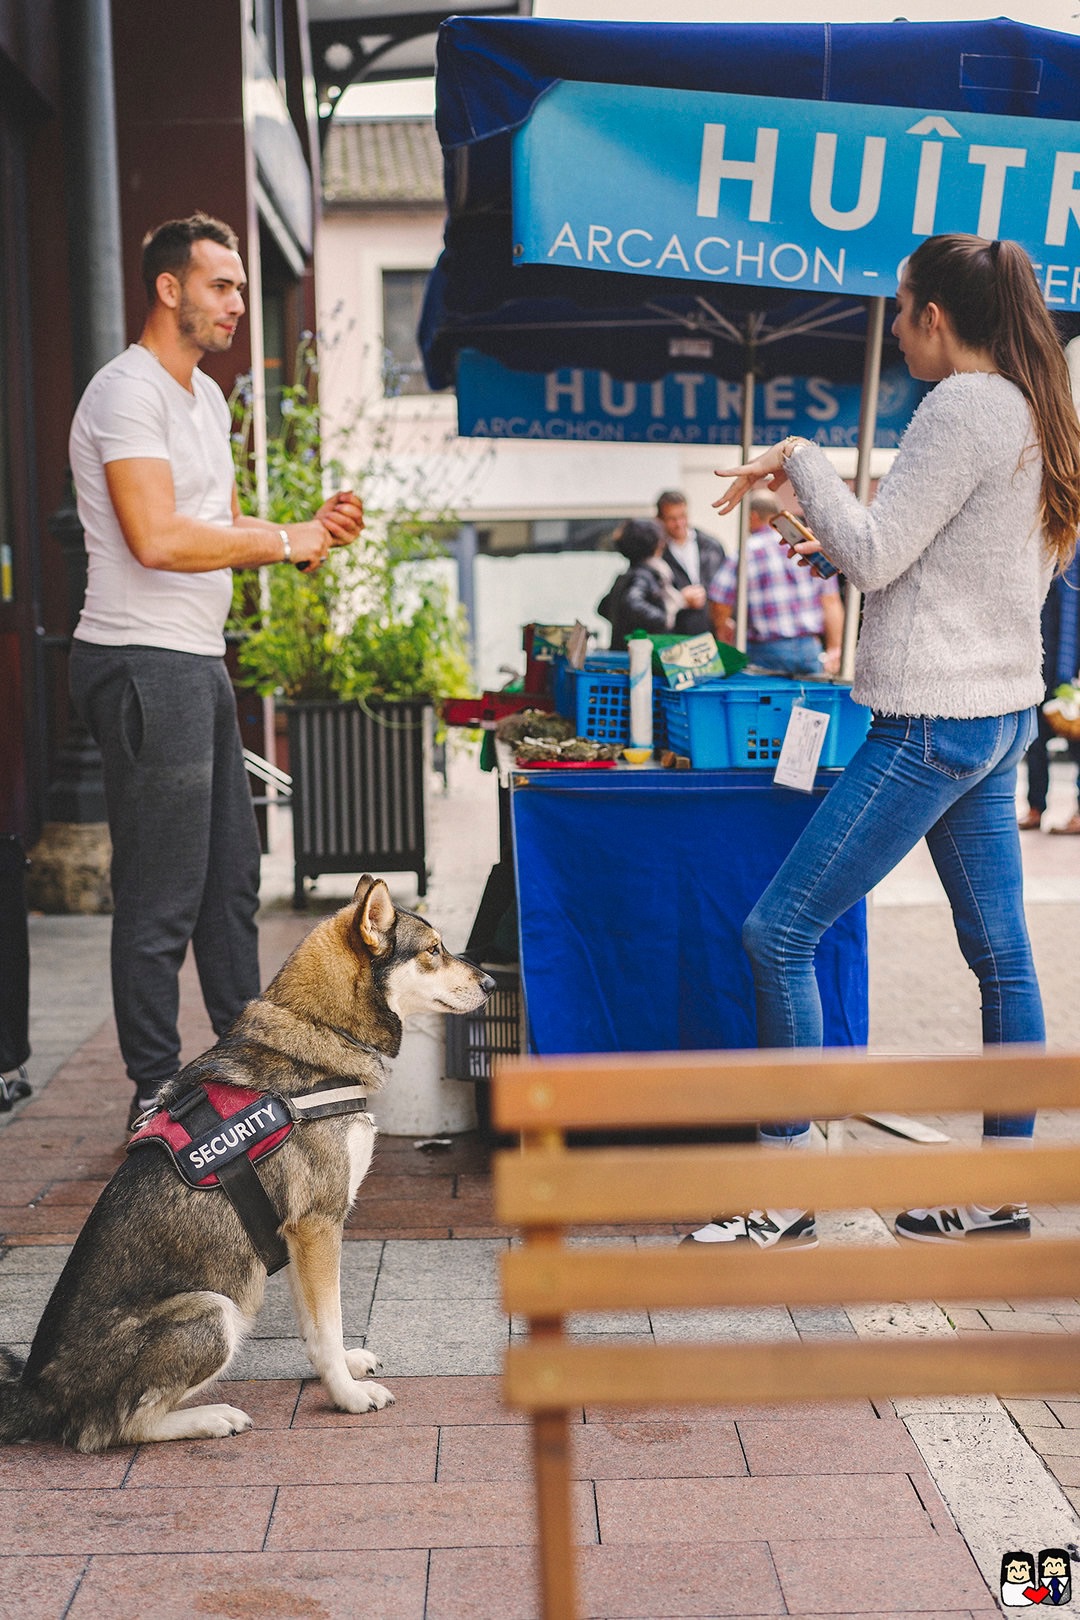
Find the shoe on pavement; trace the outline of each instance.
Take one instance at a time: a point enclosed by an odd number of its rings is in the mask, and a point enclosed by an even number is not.
[[[1025,814],[1018,821],[1019,830],[1037,830],[1041,827],[1042,812],[1030,807]]]
[[[750,1243],[759,1248],[786,1247],[808,1248],[817,1246],[815,1219],[813,1211],[795,1210],[754,1210],[745,1215],[738,1214],[718,1216],[712,1221],[681,1239],[681,1244],[693,1243],[726,1245]]]
[[[939,1206],[929,1209],[916,1209],[900,1212],[894,1223],[896,1234],[906,1239],[925,1242],[952,1242],[966,1238],[996,1232],[1021,1237],[1030,1236],[1030,1218],[1027,1204],[1001,1206],[993,1210],[977,1205],[951,1207]]]
[[[1051,827],[1049,832],[1053,835],[1080,835],[1080,812],[1074,814],[1067,822],[1060,826]]]

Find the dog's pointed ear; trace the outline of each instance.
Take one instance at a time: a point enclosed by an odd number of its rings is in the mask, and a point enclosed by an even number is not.
[[[360,902],[357,914],[357,926],[361,939],[374,956],[384,955],[390,948],[389,935],[397,915],[386,882],[365,876],[357,886],[356,897]]]

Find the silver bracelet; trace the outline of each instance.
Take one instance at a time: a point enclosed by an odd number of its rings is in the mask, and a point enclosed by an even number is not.
[[[291,561],[292,555],[291,543],[287,532],[284,528],[280,528],[278,532],[282,542],[283,550],[282,560],[287,562]]]

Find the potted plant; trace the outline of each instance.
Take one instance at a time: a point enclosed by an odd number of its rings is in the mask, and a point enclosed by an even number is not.
[[[236,577],[233,628],[237,631],[239,676],[264,695],[273,694],[287,716],[293,811],[295,907],[306,905],[304,879],[325,872],[414,870],[421,896],[426,890],[425,783],[437,701],[471,690],[464,617],[449,588],[442,537],[454,526],[450,513],[426,510],[421,491],[412,490],[380,510],[365,500],[365,534],[353,547],[336,549],[324,565],[310,574],[283,567]],[[376,433],[366,464],[353,468],[325,455],[316,391],[317,359],[309,341],[298,356],[297,382],[283,391],[280,426],[268,441],[266,497],[260,502],[251,460],[251,393],[242,381],[233,395],[235,457],[241,508],[281,524],[309,517],[328,487],[387,488],[389,452]]]

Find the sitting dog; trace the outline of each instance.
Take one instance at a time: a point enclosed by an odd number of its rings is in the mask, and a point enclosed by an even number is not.
[[[91,1452],[119,1444],[230,1435],[252,1427],[247,1414],[226,1404],[180,1405],[222,1374],[261,1305],[267,1272],[288,1263],[294,1306],[305,1349],[331,1401],[344,1411],[368,1412],[393,1401],[388,1389],[368,1378],[379,1362],[367,1349],[343,1349],[340,1293],[342,1225],[372,1159],[376,1130],[365,1100],[383,1084],[384,1060],[399,1052],[404,1016],[421,1012],[459,1013],[479,1009],[494,985],[481,969],[448,953],[435,929],[417,913],[396,909],[384,882],[363,876],[349,905],[314,926],[259,999],[252,1001],[220,1041],[162,1088],[154,1118],[135,1133],[128,1156],[92,1209],[46,1307],[24,1367],[10,1352],[0,1351],[8,1376],[0,1385],[0,1441],[57,1440]]]

